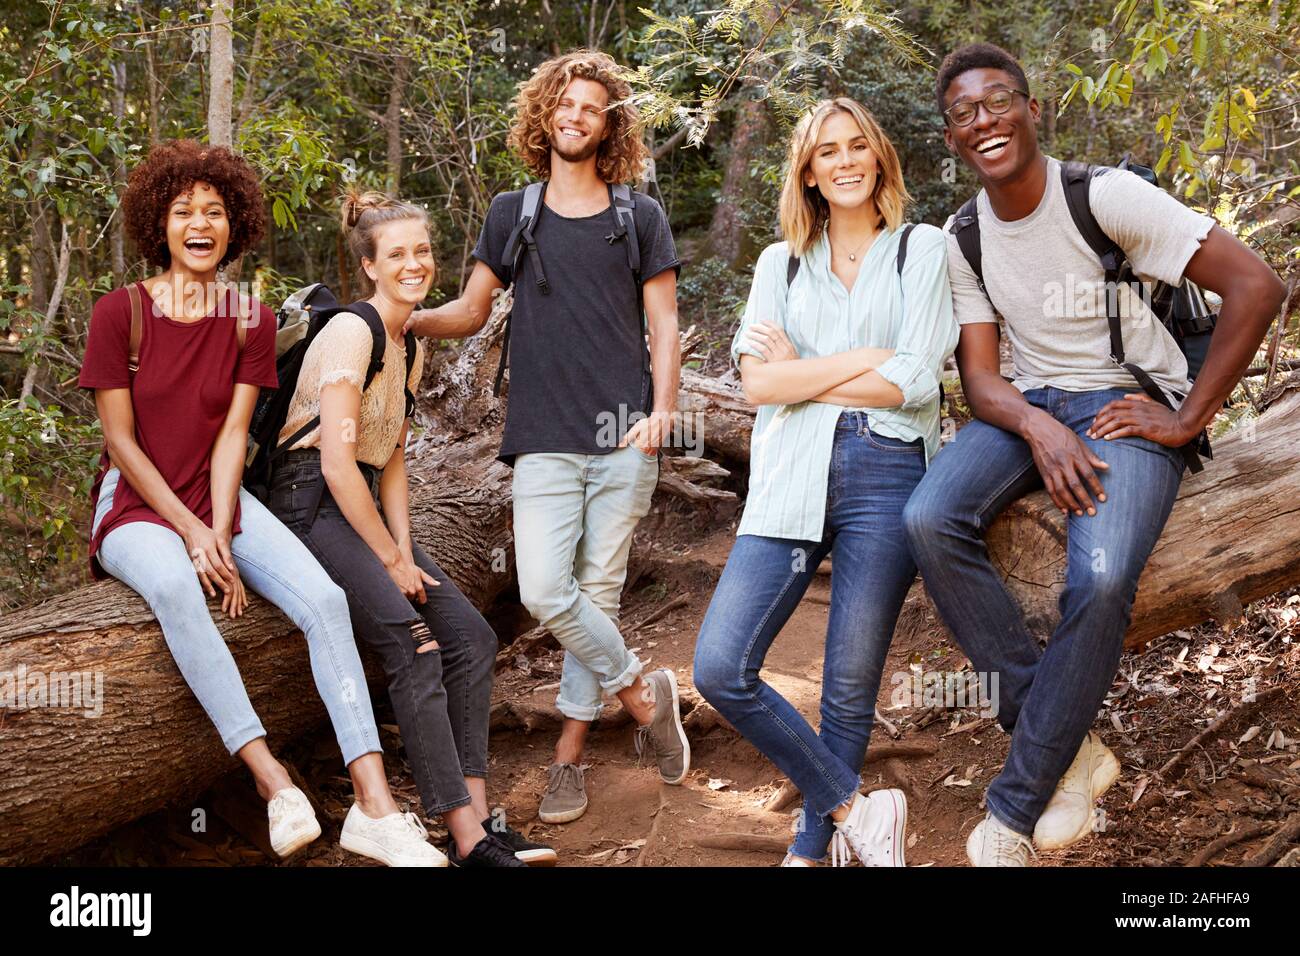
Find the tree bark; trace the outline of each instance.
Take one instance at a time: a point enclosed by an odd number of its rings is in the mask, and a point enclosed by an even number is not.
[[[113,80],[112,111],[119,128],[124,128],[127,116],[125,103],[127,86],[127,75],[124,50],[114,47],[115,60],[111,65]],[[114,211],[111,235],[111,265],[114,287],[123,285],[126,268],[124,217],[119,209]],[[124,161],[120,159],[114,165],[113,180],[120,201],[126,180]]]
[[[386,133],[387,189],[389,196],[399,196],[403,157],[401,111],[410,69],[410,60],[403,55],[396,58],[383,125]]]
[[[748,251],[741,211],[751,189],[750,167],[762,142],[766,121],[765,105],[760,99],[741,99],[736,108],[735,124],[731,138],[720,197],[709,228],[709,247],[715,255],[733,266],[738,264]]]
[[[208,137],[210,145],[230,148],[233,144],[232,115],[233,99],[233,43],[231,29],[232,0],[212,0],[211,34],[209,42],[210,50],[210,71],[211,83],[208,108]]]

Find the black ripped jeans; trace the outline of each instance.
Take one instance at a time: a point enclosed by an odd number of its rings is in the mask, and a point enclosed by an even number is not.
[[[339,510],[321,476],[319,453],[313,449],[289,452],[274,471],[269,509],[305,543],[332,579],[346,591],[354,634],[376,649],[381,657],[401,735],[427,815],[439,814],[471,802],[463,777],[486,777],[489,710],[497,642],[494,631],[452,581],[417,545],[412,548],[415,563],[440,583],[438,587],[426,586],[427,601],[421,606],[405,596],[377,557]],[[377,503],[380,470],[361,465]],[[417,653],[418,642],[427,639],[426,627],[437,641],[438,649]]]

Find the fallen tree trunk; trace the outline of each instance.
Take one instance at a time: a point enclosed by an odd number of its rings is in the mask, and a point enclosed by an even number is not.
[[[0,618],[0,864],[32,863],[55,857],[139,816],[193,799],[235,766],[176,669],[152,615],[135,594],[116,582],[104,582],[64,595],[37,607]],[[1204,474],[1187,480],[1168,527],[1140,585],[1129,642],[1137,642],[1214,617],[1229,619],[1248,601],[1300,582],[1300,447],[1292,437],[1300,396],[1294,389],[1259,419],[1252,431],[1224,438]],[[491,328],[440,369],[419,410],[425,433],[412,448],[412,524],[416,537],[479,608],[485,608],[513,583],[508,469],[494,460],[501,406],[489,395],[497,348]],[[254,599],[245,617],[232,622],[215,615],[274,747],[325,719],[299,634],[277,611]],[[989,533],[990,549],[1037,631],[1049,632],[1063,575],[1064,523],[1040,493],[1014,505]],[[704,444],[727,467],[745,467],[752,414],[734,386],[689,372],[684,375],[681,408],[698,416]],[[670,467],[661,490],[710,505],[720,496],[682,489],[680,483],[722,477],[713,465]],[[899,626],[932,629],[940,625],[916,588]],[[52,687],[67,694],[80,691],[75,708],[37,699]],[[88,674],[88,683],[56,676]]]

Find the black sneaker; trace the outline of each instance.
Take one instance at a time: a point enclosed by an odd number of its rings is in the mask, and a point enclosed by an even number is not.
[[[512,850],[520,861],[531,866],[554,866],[557,861],[556,851],[549,846],[531,841],[521,833],[510,826],[503,815],[498,815],[482,821],[483,828]]]
[[[460,856],[454,839],[449,842],[447,853],[450,864],[456,867],[526,867],[526,865],[515,856],[511,849],[489,832],[474,847],[472,851],[465,857]]]

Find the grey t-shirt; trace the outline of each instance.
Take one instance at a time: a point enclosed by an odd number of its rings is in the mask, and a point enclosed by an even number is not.
[[[558,215],[542,203],[533,231],[550,294],[540,292],[529,255],[523,254],[514,293],[509,350],[510,379],[507,412],[499,459],[511,466],[516,455],[534,452],[605,454],[613,451],[638,414],[650,412],[653,398],[637,300],[637,291],[624,240],[610,241],[615,222],[612,208],[591,216],[574,218]],[[636,192],[634,214],[643,283],[669,268],[681,269],[666,215],[654,198]],[[518,189],[494,197],[472,256],[486,263],[505,286],[510,283],[509,269],[501,264],[505,246],[518,220],[523,191]]]
[[[945,225],[955,317],[960,325],[996,321],[1001,314],[1012,346],[1014,385],[1022,391],[1047,386],[1073,391],[1139,387],[1130,374],[1111,360],[1103,270],[1099,260],[1073,222],[1065,198],[1059,161],[1049,156],[1046,191],[1037,208],[1024,219],[1008,222],[996,218],[984,190],[977,195],[983,268],[988,297],[984,295],[951,230],[952,216]],[[1125,251],[1138,278],[1176,283],[1214,222],[1129,171],[1112,170],[1094,179],[1089,190],[1090,207],[1100,227]],[[1186,360],[1173,337],[1141,298],[1125,285],[1118,292],[1125,359],[1146,370],[1163,389],[1185,395],[1190,388]]]

